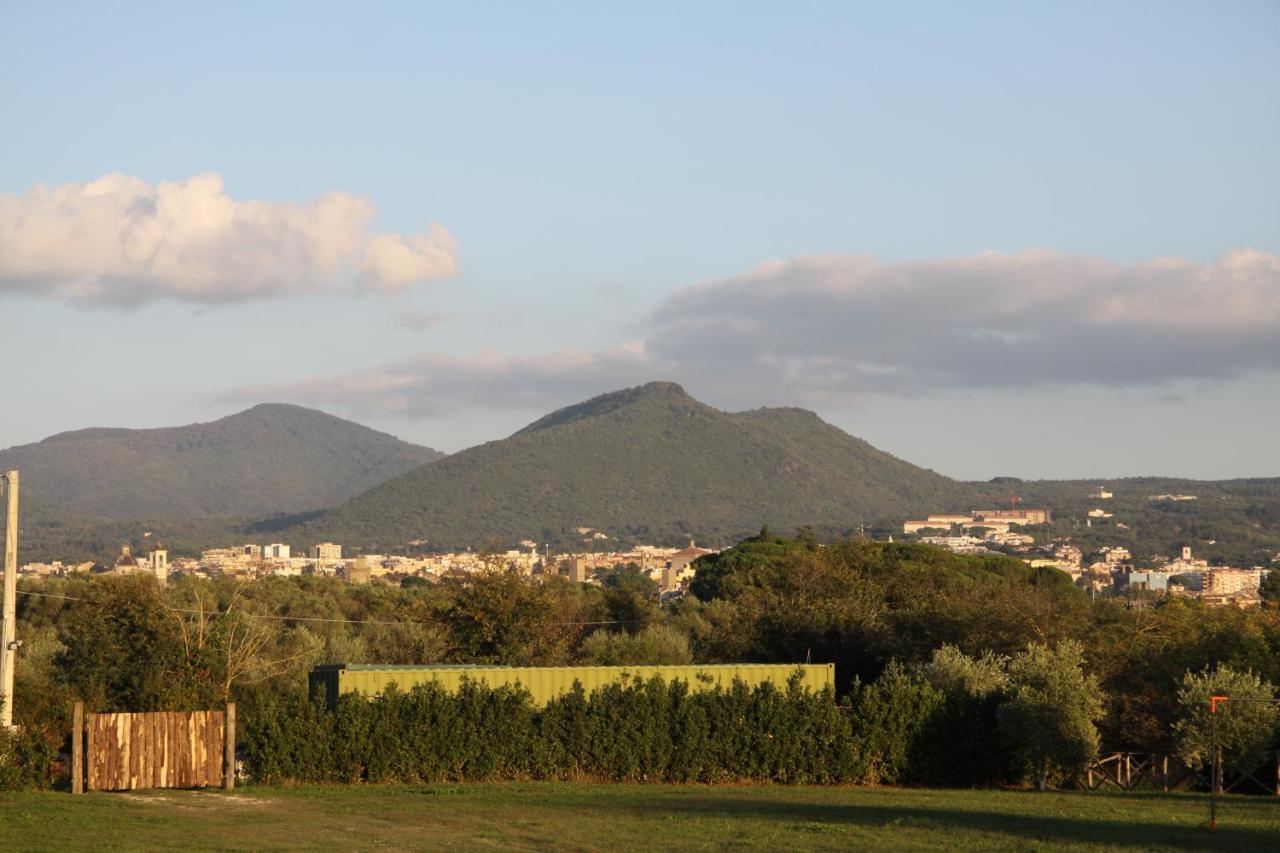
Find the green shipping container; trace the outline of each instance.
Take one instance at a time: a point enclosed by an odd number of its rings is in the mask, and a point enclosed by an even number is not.
[[[321,693],[330,708],[334,708],[340,695],[357,692],[372,696],[380,694],[392,683],[405,692],[420,684],[439,683],[448,690],[455,690],[464,678],[493,687],[520,684],[531,693],[536,706],[543,706],[553,698],[572,691],[575,682],[579,682],[588,695],[601,687],[618,682],[625,674],[648,679],[656,676],[668,681],[684,680],[695,690],[713,688],[718,684],[727,688],[738,678],[751,688],[769,681],[784,690],[793,673],[800,671],[802,685],[813,693],[834,685],[834,664],[743,664],[545,667],[511,667],[472,665],[402,665],[334,664],[317,666],[310,673],[309,684],[311,695]]]

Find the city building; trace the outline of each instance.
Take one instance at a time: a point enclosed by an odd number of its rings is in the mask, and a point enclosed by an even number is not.
[[[322,542],[312,546],[310,550],[310,557],[314,560],[325,562],[336,562],[342,560],[342,546],[331,542]]]
[[[971,514],[973,520],[982,521],[998,521],[1013,525],[1027,526],[1032,525],[1046,524],[1051,522],[1051,514],[1048,509],[1040,508],[974,510]]]

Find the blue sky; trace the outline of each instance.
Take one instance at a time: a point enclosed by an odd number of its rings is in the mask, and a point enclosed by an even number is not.
[[[176,4],[7,4],[0,8],[0,317],[5,371],[1,447],[88,425],[157,426],[214,418],[265,398],[308,403],[448,451],[505,435],[547,409],[648,378],[681,381],[696,397],[726,408],[798,404],[898,455],[956,476],[1280,475],[1280,452],[1272,437],[1280,403],[1280,5],[1244,2],[1211,4],[362,4],[222,4],[206,13]],[[254,262],[239,256],[234,240],[200,245],[198,282],[185,272],[200,223],[178,219],[164,240],[186,239],[168,267],[83,249],[86,228],[107,246],[130,224],[77,210],[59,245],[31,229],[34,189],[81,186],[114,172],[134,178],[129,198],[209,172],[221,176],[220,196],[280,211],[337,192],[366,204],[336,231],[309,226],[280,248],[292,214],[256,219]],[[414,246],[415,281],[402,265],[373,282],[366,275],[377,234]],[[296,261],[296,246],[338,236],[352,245],[334,264]],[[955,343],[898,350],[917,335]],[[442,241],[411,243],[435,222]]]

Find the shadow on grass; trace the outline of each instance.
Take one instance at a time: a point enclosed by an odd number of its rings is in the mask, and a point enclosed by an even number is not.
[[[1020,814],[1001,811],[954,809],[905,802],[881,805],[826,804],[771,801],[715,796],[684,800],[667,800],[654,808],[672,812],[760,818],[800,823],[846,824],[888,828],[953,829],[1020,837],[1024,839],[1090,844],[1113,848],[1165,849],[1184,850],[1227,849],[1235,851],[1280,851],[1280,810],[1275,803],[1256,804],[1265,814],[1267,805],[1275,810],[1276,828],[1230,826],[1230,811],[1214,832],[1207,827],[1207,801],[1184,799],[1188,824],[1177,825],[1109,819],[1094,819],[1048,814]],[[1242,804],[1233,800],[1229,809],[1238,813]]]

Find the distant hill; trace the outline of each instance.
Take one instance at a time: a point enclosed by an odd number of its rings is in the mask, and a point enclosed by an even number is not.
[[[302,540],[323,536],[372,548],[392,548],[423,538],[434,548],[482,544],[496,538],[562,542],[580,537],[574,529],[588,526],[615,537],[670,542],[689,537],[725,545],[766,525],[788,530],[803,525],[837,531],[856,530],[858,523],[905,517],[940,507],[964,506],[971,502],[972,487],[902,461],[800,409],[772,408],[730,414],[700,403],[674,383],[654,383],[609,394],[551,413],[506,439],[477,446],[392,479],[301,526],[280,533]]]
[[[335,505],[390,478],[440,457],[441,453],[318,411],[285,404],[264,404],[210,423],[145,430],[95,428],[57,434],[45,440],[0,451],[0,470],[19,469],[24,497],[41,517],[91,518],[97,520],[242,518],[309,511]]]

